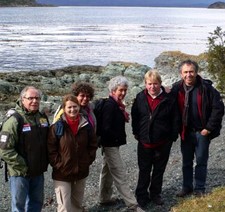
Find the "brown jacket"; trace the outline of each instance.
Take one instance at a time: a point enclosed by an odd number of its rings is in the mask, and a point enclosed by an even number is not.
[[[54,124],[50,127],[50,131],[48,137],[48,150],[50,163],[53,168],[52,177],[55,180],[70,182],[82,179],[88,176],[89,172],[89,167],[95,159],[97,147],[97,142],[95,134],[93,130],[85,118],[81,115],[79,124],[78,128],[78,132],[75,137],[65,119],[63,114],[62,117]],[[61,122],[63,126],[63,133],[60,137],[56,135],[56,127],[58,122]]]

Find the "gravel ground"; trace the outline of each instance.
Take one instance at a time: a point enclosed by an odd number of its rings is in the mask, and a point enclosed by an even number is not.
[[[150,212],[158,211],[163,212],[170,211],[172,207],[180,200],[176,198],[176,194],[181,188],[182,182],[181,163],[180,142],[179,140],[173,144],[169,161],[164,175],[164,179],[162,197],[166,203],[162,206],[150,205],[149,210]],[[207,191],[210,192],[214,188],[220,186],[225,186],[225,137],[225,121],[223,121],[223,128],[220,136],[211,142],[209,164],[208,168]],[[99,148],[97,152],[97,157],[90,170],[90,174],[87,181],[84,203],[85,207],[91,212],[116,211],[121,211],[126,207],[122,202],[112,207],[105,208],[98,206],[98,191],[99,175],[101,167],[101,152]],[[121,147],[121,154],[126,164],[127,175],[127,179],[131,189],[134,191],[136,186],[138,173],[136,148],[137,150],[137,144],[132,135],[130,124],[128,124],[127,127],[127,145]],[[51,175],[51,168],[49,167],[45,177],[45,205],[42,211],[45,212],[51,212],[56,211],[56,204]],[[0,170],[0,187],[1,185],[0,194],[0,212],[10,211],[10,196],[8,183],[5,183],[2,174],[3,170]],[[118,195],[116,189],[115,190],[115,195]]]

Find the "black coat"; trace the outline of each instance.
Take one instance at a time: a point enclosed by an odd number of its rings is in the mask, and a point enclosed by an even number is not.
[[[137,95],[135,100],[132,106],[131,112],[132,118],[132,127],[133,133],[138,140],[143,143],[150,144],[155,144],[159,142],[166,141],[174,141],[177,139],[179,130],[179,120],[178,111],[176,107],[176,102],[174,97],[170,94],[164,92],[159,95],[163,95],[164,97],[161,102],[157,106],[156,108],[152,113],[149,107],[147,97],[144,90]]]
[[[116,101],[111,97],[109,97],[109,98],[105,103],[102,110],[102,128],[101,141],[101,145],[104,147],[115,147],[120,146],[126,144],[126,140],[125,123],[125,118]]]
[[[198,91],[198,95],[200,95],[202,99],[201,113],[202,115],[200,116],[203,127],[204,130],[204,128],[210,131],[209,138],[212,139],[220,135],[220,131],[222,126],[221,124],[224,113],[224,104],[221,97],[219,92],[212,86],[212,82],[209,80],[202,79],[198,74],[196,78],[197,81],[195,86],[197,87]],[[180,116],[182,116],[182,112],[184,105],[180,105],[179,101],[180,99],[178,98],[184,98],[185,94],[182,84],[183,83],[182,79],[174,84],[172,89],[171,91],[178,101],[178,103],[180,111]],[[180,133],[182,138],[184,139],[182,135],[185,137],[187,129],[183,126]]]

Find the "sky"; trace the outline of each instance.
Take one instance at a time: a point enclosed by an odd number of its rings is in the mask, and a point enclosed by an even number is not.
[[[90,5],[88,6],[95,5],[116,6],[120,5],[124,6],[128,5],[133,6],[195,6],[199,7],[200,6],[207,7],[208,5],[213,3],[217,1],[218,0],[35,0],[39,3],[45,4],[64,5],[69,5],[67,6],[76,5],[80,6],[83,5]]]

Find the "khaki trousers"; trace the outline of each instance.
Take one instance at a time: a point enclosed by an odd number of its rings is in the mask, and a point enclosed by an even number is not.
[[[70,182],[58,181],[54,180],[54,185],[56,196],[58,206],[57,209],[58,212],[82,212],[83,210],[82,205],[84,194],[85,185],[86,179],[81,179],[83,180],[76,181],[72,183]]]
[[[114,184],[124,201],[127,206],[129,207],[137,204],[137,202],[135,198],[128,185],[127,180],[124,162],[123,161],[120,155],[119,148],[120,147],[104,147],[103,150],[103,159],[102,170],[100,176],[100,183],[99,187],[100,191],[99,198],[100,203],[103,203],[111,200],[113,191],[112,186],[114,181]]]

